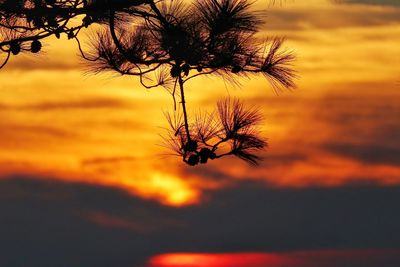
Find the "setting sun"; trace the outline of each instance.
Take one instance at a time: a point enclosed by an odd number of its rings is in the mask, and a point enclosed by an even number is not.
[[[149,267],[249,267],[272,266],[270,267],[283,266],[290,262],[294,263],[297,262],[276,254],[258,253],[243,253],[221,254],[191,254],[179,253],[177,254],[169,254],[157,256],[151,259],[149,263]]]

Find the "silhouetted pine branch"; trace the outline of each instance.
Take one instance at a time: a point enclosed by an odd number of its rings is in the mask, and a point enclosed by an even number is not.
[[[267,142],[260,136],[258,129],[262,117],[257,109],[248,109],[237,99],[233,100],[227,99],[217,103],[217,110],[212,113],[203,113],[197,114],[196,118],[190,125],[190,139],[188,139],[184,129],[184,119],[177,113],[178,117],[169,114],[165,114],[170,126],[167,136],[164,140],[166,145],[174,150],[178,155],[182,156],[185,162],[192,166],[202,163],[206,163],[210,159],[215,159],[230,155],[236,156],[252,164],[257,164],[260,158],[255,154],[260,150],[267,146]]]
[[[259,136],[256,127],[260,122],[261,117],[255,109],[246,109],[239,100],[218,102],[216,113],[204,113],[190,118],[186,108],[185,89],[186,82],[203,75],[217,75],[234,82],[240,77],[261,74],[266,77],[275,90],[283,88],[294,88],[295,73],[292,68],[294,57],[290,52],[282,50],[283,38],[275,38],[264,44],[255,37],[262,24],[261,20],[253,9],[253,1],[245,0],[206,0],[192,1],[168,0],[0,0],[0,52],[4,61],[0,67],[4,67],[8,61],[22,53],[39,53],[42,49],[42,40],[52,36],[59,38],[63,36],[76,41],[82,56],[88,63],[89,69],[95,73],[111,71],[124,75],[137,76],[142,85],[147,88],[164,86],[173,97],[175,110],[180,106],[181,114],[178,121],[172,120],[173,116],[167,117],[171,130],[165,140],[185,162],[191,165],[228,155],[234,155],[252,164],[258,163],[259,157],[255,154],[267,145]],[[79,38],[84,28],[93,28],[95,32],[89,39],[89,51],[84,51]]]

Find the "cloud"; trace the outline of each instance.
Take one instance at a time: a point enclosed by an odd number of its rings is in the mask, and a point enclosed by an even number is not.
[[[15,136],[17,132],[18,133],[35,133],[43,135],[47,137],[52,136],[52,137],[65,138],[65,139],[72,138],[77,138],[78,135],[77,135],[71,131],[68,131],[63,129],[59,129],[55,127],[50,126],[30,125],[22,125],[6,124],[0,123],[0,126],[3,128],[1,133],[0,136],[4,137],[5,136],[10,138],[7,140],[11,140],[10,136]]]
[[[400,147],[392,147],[383,145],[375,144],[353,144],[335,143],[330,144],[326,144],[325,147],[330,151],[339,154],[343,156],[350,157],[357,160],[367,164],[385,164],[397,166],[400,164],[400,157],[396,157],[395,155],[400,155]]]
[[[100,157],[85,159],[81,161],[82,166],[101,165],[108,164],[112,164],[112,165],[124,162],[129,162],[136,161],[139,159],[138,158],[130,156],[115,156],[113,157]]]
[[[331,93],[328,93],[322,96],[311,112],[311,117],[321,125],[314,123],[315,132],[328,133],[324,136],[316,143],[316,147],[323,152],[334,153],[335,155],[344,159],[349,159],[357,161],[365,166],[369,166],[377,164],[398,166],[400,161],[395,155],[400,154],[400,140],[397,135],[400,130],[400,125],[397,123],[400,110],[400,106],[397,99],[393,97],[391,92],[392,88],[386,87],[382,87],[386,93],[379,95],[375,89],[366,90],[362,84],[350,84],[349,87],[359,90],[360,94],[347,94],[340,91],[335,93],[333,88]]]
[[[386,8],[378,8],[371,6],[342,6],[338,5],[333,7],[308,5],[304,8],[290,8],[290,6],[283,8],[272,9],[265,12],[265,20],[267,27],[264,28],[269,31],[292,31],[319,29],[330,30],[344,28],[382,26],[399,23],[400,9]]]
[[[79,66],[77,63],[77,60],[72,60],[71,54],[72,56],[78,59],[78,55],[72,53],[69,55],[67,55],[68,61],[65,61],[66,55],[58,56],[56,60],[49,60],[49,57],[44,55],[33,56],[27,55],[22,56],[18,56],[18,58],[13,58],[9,61],[5,67],[6,71],[13,71],[11,70],[23,72],[30,71],[49,71],[47,72],[56,71],[69,71],[79,69],[83,72],[83,66]],[[69,49],[74,50],[73,46],[68,48]]]
[[[48,180],[38,180],[31,177],[12,177],[0,181],[0,236],[1,266],[10,267],[69,266],[124,267],[141,266],[149,257],[163,253],[178,252],[200,252],[208,253],[255,251],[259,252],[330,249],[400,248],[400,235],[398,231],[400,216],[397,211],[400,198],[400,187],[353,186],[344,188],[276,189],[271,189],[260,183],[239,183],[235,186],[219,191],[208,191],[204,204],[180,208],[165,207],[158,203],[137,198],[117,189],[76,183],[66,183]],[[400,261],[400,257],[395,257],[382,266],[396,266]],[[364,267],[377,266],[364,263]]]
[[[99,226],[103,226],[107,228],[112,228],[117,229],[128,230],[132,232],[141,234],[150,233],[157,231],[161,226],[153,220],[153,223],[147,221],[141,222],[137,222],[127,219],[122,218],[124,217],[119,216],[115,216],[102,212],[98,212],[94,211],[92,212],[88,212],[82,215],[89,221]],[[168,220],[163,222],[163,225],[168,225]]]
[[[0,104],[0,111],[14,110],[29,111],[51,111],[56,110],[79,109],[107,108],[131,108],[134,106],[127,101],[118,99],[106,98],[91,98],[93,99],[88,99],[65,101],[45,101],[31,104],[13,105]]]
[[[400,2],[397,0],[338,0],[335,2],[342,3],[360,4],[375,5],[386,5],[399,6],[400,4]]]

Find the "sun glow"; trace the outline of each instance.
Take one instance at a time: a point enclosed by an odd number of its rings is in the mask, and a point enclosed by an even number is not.
[[[279,255],[270,253],[233,253],[207,254],[185,253],[176,253],[174,254],[166,254],[157,256],[152,258],[149,263],[149,267],[246,267],[273,266],[283,266],[280,264],[285,264],[293,261],[289,258],[285,258]]]
[[[316,267],[358,266],[365,266],[366,261],[375,263],[382,262],[383,259],[390,257],[394,259],[398,259],[399,249],[364,249],[354,250],[350,249],[348,250],[319,250],[301,251],[266,253],[259,252],[255,253],[246,252],[240,253],[175,253],[158,255],[149,260],[147,267]],[[370,266],[381,266],[379,264]]]
[[[199,198],[199,191],[194,188],[189,184],[180,178],[175,176],[164,173],[152,173],[142,186],[138,186],[135,184],[135,189],[140,195],[147,196],[151,198],[155,198],[160,200],[165,204],[175,206],[179,206],[191,204],[198,202]]]

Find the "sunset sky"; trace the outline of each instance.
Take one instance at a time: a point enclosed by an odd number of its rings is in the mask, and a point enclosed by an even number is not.
[[[187,84],[186,94],[190,115],[199,110],[212,110],[219,99],[229,96],[241,99],[248,105],[258,107],[264,116],[262,131],[270,145],[262,154],[263,160],[257,168],[231,157],[190,168],[162,146],[162,134],[167,124],[163,112],[173,110],[173,100],[164,88],[144,89],[135,78],[109,73],[95,75],[89,72],[86,64],[79,57],[74,41],[49,39],[44,44],[44,53],[38,56],[24,55],[13,57],[0,72],[0,227],[0,266],[165,267],[389,267],[400,266],[400,216],[398,212],[400,191],[400,0],[329,0],[285,1],[281,4],[268,5],[267,1],[259,0],[256,4],[266,22],[259,34],[259,38],[286,37],[285,48],[294,52],[297,58],[294,66],[298,75],[296,90],[276,93],[264,77],[240,80],[241,86],[234,86],[217,77],[197,78]]]

